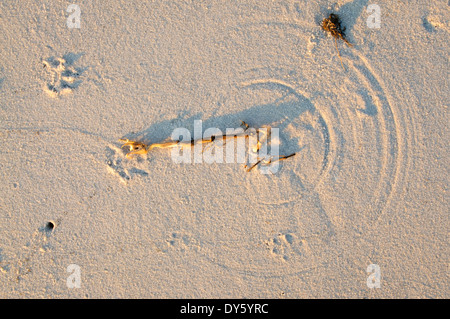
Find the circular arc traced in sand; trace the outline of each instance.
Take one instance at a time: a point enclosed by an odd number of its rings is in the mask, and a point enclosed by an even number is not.
[[[322,85],[292,81],[295,71],[278,68],[267,71],[271,68],[255,68],[243,73],[239,83],[239,105],[250,105],[246,111],[241,112],[238,116],[247,115],[255,120],[254,126],[267,125],[280,128],[280,153],[298,152],[295,157],[284,163],[280,173],[270,177],[259,174],[247,175],[248,197],[258,215],[251,219],[251,224],[229,226],[227,234],[198,232],[198,241],[203,248],[202,255],[210,262],[251,275],[286,276],[308,271],[326,263],[323,256],[334,256],[338,254],[334,240],[334,236],[341,226],[336,220],[354,222],[356,232],[373,231],[382,215],[389,209],[390,198],[405,181],[408,153],[408,145],[413,133],[402,113],[393,107],[392,98],[382,80],[371,67],[365,58],[356,54],[347,59],[349,75],[343,84],[346,95],[335,101],[317,92]],[[230,221],[241,212],[237,211],[227,212]],[[223,229],[224,219],[217,219],[217,229]],[[324,87],[325,92],[334,91]],[[240,238],[231,241],[226,238]]]

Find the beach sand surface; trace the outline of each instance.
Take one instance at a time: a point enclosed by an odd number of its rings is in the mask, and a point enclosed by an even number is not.
[[[370,1],[366,0],[316,1],[77,1],[75,8],[66,1],[26,1],[1,1],[0,7],[0,298],[449,298],[449,225],[449,78],[450,8],[447,1]],[[247,172],[242,163],[175,163],[170,149],[154,149],[147,154],[128,158],[119,138],[155,144],[170,139],[175,129],[186,129],[193,136],[200,119],[203,130],[236,128],[244,121],[254,128],[269,126],[278,130],[271,142],[281,155],[297,154],[279,163],[277,172],[265,175],[262,166]],[[333,12],[339,15],[352,48],[338,40],[341,63],[334,38],[321,29],[321,21]],[[213,145],[204,152],[220,152],[225,146]],[[377,7],[380,11],[379,29],[376,24]]]

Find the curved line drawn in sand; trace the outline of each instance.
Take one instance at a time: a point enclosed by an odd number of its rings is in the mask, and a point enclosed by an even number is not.
[[[339,231],[339,226],[332,221],[337,219],[327,206],[331,202],[343,206],[342,216],[360,213],[345,210],[345,200],[359,200],[364,212],[361,219],[357,219],[355,227],[360,232],[376,230],[379,218],[389,210],[390,200],[405,181],[405,172],[407,168],[408,146],[406,134],[413,134],[400,111],[396,109],[381,79],[363,57],[355,56],[349,58],[351,86],[350,94],[357,100],[349,101],[349,105],[331,104],[319,94],[309,93],[274,77],[245,80],[240,83],[240,88],[251,92],[252,97],[257,96],[257,90],[280,92],[285,94],[275,94],[278,101],[260,113],[273,116],[279,106],[288,116],[275,116],[272,125],[280,127],[280,131],[290,131],[289,141],[297,134],[304,138],[297,146],[298,155],[293,162],[294,168],[286,171],[269,182],[251,177],[249,188],[254,210],[260,212],[250,225],[243,228],[235,227],[241,233],[230,237],[241,237],[241,240],[231,242],[217,234],[215,239],[199,231],[198,241],[202,243],[202,255],[209,261],[222,267],[255,276],[287,276],[304,273],[328,262],[321,257],[328,253],[332,256],[338,256],[339,250],[334,244],[335,233]],[[301,156],[312,151],[311,144],[321,153],[321,166],[302,171],[307,162]],[[347,179],[360,184],[352,186],[364,195],[351,197],[341,195]],[[318,133],[319,139],[311,139],[311,143],[304,143],[308,133]],[[269,211],[276,212],[276,217],[262,214],[270,207]],[[357,161],[356,154],[361,154],[366,163]],[[265,73],[266,71],[251,70],[251,73]],[[315,178],[311,178],[311,172],[316,172]],[[225,226],[218,222],[217,229]],[[345,177],[358,175],[358,179]],[[277,193],[269,190],[277,188]],[[324,199],[322,193],[329,194]],[[321,193],[316,192],[320,186]],[[261,234],[267,234],[265,239]],[[290,98],[291,104],[286,102]]]
[[[363,222],[362,229],[375,229],[379,218],[388,211],[391,197],[404,185],[406,173],[410,165],[410,145],[414,140],[414,130],[411,126],[415,121],[410,109],[404,110],[395,107],[395,99],[391,95],[387,87],[383,84],[383,80],[370,65],[366,58],[355,49],[348,52],[348,59],[349,69],[346,75],[347,81],[354,82],[354,93],[351,98],[356,97],[355,106],[341,105],[335,105],[319,93],[310,90],[310,83],[297,83],[299,89],[293,89],[309,99],[320,112],[326,126],[330,143],[330,161],[327,172],[321,176],[321,184],[327,187],[334,184],[336,172],[342,168],[347,156],[343,148],[349,146],[363,154],[376,150],[381,163],[381,167],[377,166],[378,161],[374,160],[372,167],[365,163],[354,163],[355,167],[361,166],[368,170],[367,181],[376,180],[372,188],[369,184],[360,186],[370,195],[365,205],[371,209],[370,218]],[[351,36],[351,30],[356,21],[365,11],[368,0],[355,0],[348,2],[335,11],[345,19],[345,24]],[[290,73],[295,75],[296,71],[288,71],[281,78],[288,78]],[[288,28],[292,28],[291,23],[278,23]],[[317,29],[323,16],[317,16]],[[339,195],[340,189],[333,190]],[[340,130],[341,126],[347,130]],[[408,95],[407,91],[401,94]],[[329,14],[325,11],[321,14]]]
[[[274,98],[235,113],[204,119],[205,127],[230,127],[241,119],[250,119],[256,128],[266,125],[280,129],[280,144],[285,153],[299,153],[284,165],[287,169],[282,170],[280,177],[261,179],[255,176],[247,178],[251,186],[242,191],[252,197],[254,209],[258,212],[258,207],[273,207],[270,211],[277,211],[277,216],[257,216],[253,225],[237,225],[232,229],[241,233],[230,236],[241,240],[231,242],[226,238],[204,229],[198,225],[191,225],[196,230],[194,241],[202,248],[197,251],[201,257],[220,266],[254,275],[282,276],[299,273],[316,267],[320,263],[317,259],[318,247],[332,242],[334,227],[322,206],[315,190],[332,167],[335,151],[327,121],[307,96],[301,93],[285,81],[271,78],[240,81],[236,86],[243,96],[257,96],[262,92],[272,94]],[[125,185],[133,178],[153,176],[151,160],[159,154],[155,152],[150,158],[140,157],[129,161],[119,146],[111,144],[107,148],[107,166],[109,171],[119,177]],[[140,132],[128,134],[128,139],[146,141],[163,140],[177,127],[188,127],[196,119],[202,118],[202,114],[196,114],[191,117],[181,116],[177,119],[161,121]],[[280,241],[281,245],[271,252],[266,243],[275,245],[273,232],[283,234],[285,241]],[[213,223],[213,229],[225,229],[225,224],[219,221]],[[175,247],[178,241],[183,248],[184,241],[170,239],[175,243],[168,248]],[[202,212],[197,212],[199,220],[209,217]],[[252,251],[252,259],[255,263],[249,262],[247,251]],[[227,212],[227,220],[239,212]],[[269,259],[274,267],[256,266],[266,264]],[[270,193],[272,197],[267,198],[260,195]],[[266,224],[267,219],[274,219],[278,220]],[[260,228],[266,230],[260,234]],[[269,189],[277,189],[276,193]],[[277,249],[283,253],[276,253]]]
[[[327,121],[306,95],[300,92],[287,82],[272,77],[246,80],[240,81],[237,85],[242,95],[252,97],[258,100],[258,94],[270,94],[274,96],[269,102],[254,106],[243,111],[218,119],[224,122],[236,117],[252,118],[256,123],[267,123],[280,129],[281,143],[286,151],[298,153],[284,170],[273,178],[267,179],[249,175],[248,197],[256,214],[252,224],[226,226],[237,234],[228,237],[229,234],[217,234],[212,238],[211,233],[198,229],[197,241],[201,243],[201,254],[209,261],[222,267],[254,276],[268,276],[277,277],[302,273],[315,268],[322,263],[318,258],[321,246],[332,247],[332,239],[335,231],[333,224],[323,208],[315,190],[332,167],[335,152]],[[217,221],[216,229],[223,229],[234,214],[239,215],[241,209],[237,208],[235,212],[227,211],[227,221]],[[261,212],[273,211],[274,215],[267,215]],[[197,213],[200,219],[209,217]],[[227,238],[240,238],[236,241],[231,241]],[[258,72],[252,69],[251,73]]]
[[[244,208],[227,206],[226,217],[220,211],[211,222],[214,230],[227,229],[227,232],[204,230],[200,222],[189,225],[190,229],[195,229],[195,241],[202,247],[197,253],[207,261],[229,270],[252,276],[282,277],[306,273],[331,261],[323,258],[338,258],[340,253],[335,234],[340,231],[340,224],[351,220],[357,232],[376,230],[380,216],[389,212],[390,200],[405,183],[405,172],[408,168],[408,150],[411,137],[414,133],[405,119],[409,114],[395,108],[395,102],[381,79],[363,56],[355,50],[348,53],[349,69],[342,82],[322,83],[327,86],[323,91],[332,93],[323,96],[316,82],[308,83],[300,72],[283,66],[256,68],[243,71],[236,80],[237,96],[232,95],[238,105],[254,105],[242,111],[203,120],[210,127],[220,127],[244,119],[250,119],[255,126],[266,124],[280,128],[280,139],[286,151],[298,153],[290,163],[290,168],[271,178],[251,173],[245,177],[247,187],[242,192],[252,204],[251,212]],[[168,136],[173,129],[195,119],[202,118],[202,114],[158,122],[140,133],[130,134],[144,139]],[[239,224],[241,214],[255,214],[250,223]],[[210,211],[197,213],[199,221],[209,218]],[[152,175],[148,163],[138,163],[140,168]],[[347,95],[339,99],[333,99],[335,91]],[[345,89],[333,91],[336,83],[340,83]],[[254,25],[252,31],[265,34],[267,30],[258,30]],[[114,155],[123,158],[118,149]],[[316,63],[307,58],[303,63]],[[130,165],[123,160],[122,165]],[[229,238],[239,238],[230,242]],[[348,207],[357,208],[350,211]]]
[[[86,69],[73,66],[74,62],[80,58],[82,54],[78,54],[78,55],[70,53],[60,58],[50,57],[42,62],[44,67],[51,76],[51,80],[45,85],[44,90],[50,97],[59,97],[73,92],[81,83],[80,77]]]
[[[328,166],[331,146],[330,143],[329,130],[327,125],[319,110],[314,107],[306,96],[284,81],[273,79],[262,79],[239,83],[242,88],[256,88],[257,86],[266,87],[272,87],[278,90],[286,91],[288,95],[293,95],[297,101],[294,100],[293,107],[290,111],[294,111],[295,106],[299,108],[297,116],[300,117],[304,115],[317,113],[315,116],[316,126],[315,128],[309,121],[309,117],[305,120],[304,127],[308,130],[317,130],[321,136],[323,141],[323,156],[321,160],[322,166],[320,174],[323,174],[326,170]],[[288,121],[286,117],[282,119],[278,119],[277,124],[282,129],[283,129],[294,121]],[[289,118],[291,118],[292,114],[289,114]]]
[[[379,119],[379,127],[378,131],[382,145],[382,169],[377,187],[374,192],[374,196],[376,205],[368,221],[370,226],[368,228],[375,229],[381,215],[385,214],[389,207],[390,200],[403,186],[406,182],[407,173],[410,165],[409,161],[411,157],[410,152],[411,148],[409,144],[413,143],[414,137],[414,131],[410,126],[410,121],[405,119],[414,117],[408,114],[409,109],[399,109],[395,107],[395,99],[393,99],[383,82],[382,78],[375,72],[366,59],[362,56],[358,55],[358,60],[352,61],[351,65],[352,69],[357,75],[361,82],[365,84],[376,108],[377,113],[373,115]]]
[[[339,113],[346,127],[351,127],[352,133],[346,142],[358,148],[359,152],[366,155],[365,173],[360,172],[360,176],[364,176],[367,182],[366,188],[367,208],[365,212],[365,221],[362,229],[374,229],[381,215],[387,208],[391,197],[401,176],[405,176],[405,167],[403,157],[406,151],[402,142],[404,133],[409,130],[400,123],[397,112],[392,105],[392,101],[381,80],[371,68],[365,58],[358,55],[358,57],[349,61],[351,73],[356,76],[354,83],[358,108],[347,108],[346,112]]]

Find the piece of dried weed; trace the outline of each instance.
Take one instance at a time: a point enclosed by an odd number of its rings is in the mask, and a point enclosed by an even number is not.
[[[322,23],[322,27],[324,31],[329,32],[334,37],[336,46],[336,49],[341,62],[341,64],[344,69],[345,70],[340,53],[337,46],[337,40],[340,39],[344,41],[348,46],[352,47],[352,45],[345,37],[345,26],[344,29],[341,25],[341,22],[339,16],[335,14],[331,13],[328,18],[323,19]]]

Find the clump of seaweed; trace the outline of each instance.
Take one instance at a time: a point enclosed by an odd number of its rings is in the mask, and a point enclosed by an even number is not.
[[[322,27],[324,31],[329,32],[334,38],[335,39],[336,49],[341,62],[341,64],[344,69],[345,70],[339,50],[338,51],[337,40],[339,39],[343,40],[349,47],[352,47],[352,45],[345,37],[345,27],[343,27],[342,28],[340,19],[338,15],[331,13],[328,18],[325,18],[322,22]]]

